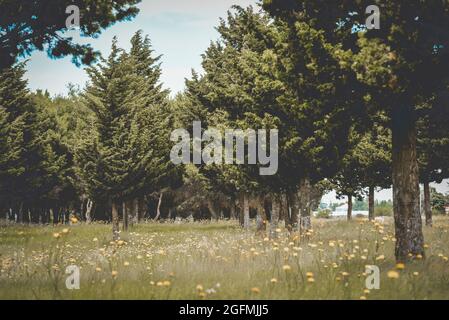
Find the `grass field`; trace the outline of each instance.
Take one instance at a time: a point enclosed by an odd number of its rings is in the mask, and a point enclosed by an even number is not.
[[[143,223],[122,234],[122,241],[111,242],[111,226],[103,224],[60,226],[19,226],[2,224],[0,230],[0,299],[449,299],[449,220],[446,216],[435,219],[434,228],[424,227],[426,243],[426,257],[415,261],[405,266],[395,264],[393,256],[394,250],[394,238],[392,222],[387,219],[383,224],[357,220],[352,222],[329,220],[313,220],[314,231],[303,239],[282,229],[278,229],[277,238],[269,239],[264,235],[257,235],[253,232],[245,232],[233,221],[221,222],[176,224],[170,223]],[[365,265],[377,265],[381,270],[380,290],[369,290],[365,288]],[[66,279],[65,268],[70,265],[80,266],[80,290],[67,290],[65,283]]]

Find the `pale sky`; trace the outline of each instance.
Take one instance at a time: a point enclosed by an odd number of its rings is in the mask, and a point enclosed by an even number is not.
[[[219,17],[226,17],[228,9],[235,4],[245,7],[249,5],[256,5],[257,0],[143,0],[139,6],[140,12],[136,18],[129,22],[122,22],[116,24],[102,33],[98,39],[82,38],[80,42],[89,43],[97,50],[101,51],[106,57],[110,51],[111,41],[114,35],[118,37],[120,48],[130,49],[129,40],[137,30],[142,29],[144,33],[149,35],[156,53],[162,55],[162,80],[165,87],[170,89],[173,94],[184,89],[184,78],[190,77],[192,68],[201,72],[201,55],[207,49],[211,40],[215,40],[219,37],[214,27],[218,25]],[[29,81],[30,90],[47,89],[52,95],[67,93],[67,83],[77,84],[83,87],[87,80],[87,76],[84,70],[73,65],[70,57],[54,60],[49,59],[45,52],[34,52],[29,59],[26,76]],[[72,30],[70,35],[79,40],[78,32]]]
[[[347,202],[347,198],[345,197],[341,199],[337,199],[335,191],[333,191],[323,196],[322,201],[322,202],[327,203],[333,202],[334,203],[338,202],[339,203],[345,203]],[[392,189],[390,188],[391,189],[386,189],[380,190],[375,193],[375,199],[380,201],[385,200],[392,200]],[[448,194],[449,192],[449,188],[448,186],[449,180],[444,180],[441,184],[431,183],[431,187],[436,188],[437,191],[444,194]],[[423,186],[421,185],[420,187],[422,191],[423,190]]]

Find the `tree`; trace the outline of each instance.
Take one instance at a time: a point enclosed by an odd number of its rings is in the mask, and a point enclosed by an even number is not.
[[[169,157],[168,143],[171,125],[166,102],[167,92],[161,90],[159,83],[160,70],[156,59],[151,58],[152,51],[148,39],[142,39],[139,32],[132,38],[132,48],[129,54],[118,48],[114,38],[111,55],[100,64],[87,69],[91,82],[85,92],[86,105],[95,113],[94,128],[88,128],[89,139],[82,139],[76,157],[81,178],[84,182],[89,195],[93,198],[106,200],[111,203],[112,210],[113,232],[114,239],[119,239],[119,207],[123,207],[122,214],[126,223],[129,201],[157,190],[163,186],[169,184],[171,175],[175,171]]]
[[[48,202],[55,197],[59,190],[65,187],[71,166],[70,157],[67,149],[61,142],[58,131],[56,120],[47,110],[49,99],[41,94],[31,95],[26,88],[26,82],[23,78],[24,70],[24,64],[19,64],[13,67],[5,69],[0,73],[0,113],[2,137],[0,141],[0,147],[4,153],[0,165],[0,197],[12,214],[17,216],[19,222],[47,223],[50,219],[48,212]]]
[[[230,11],[226,20],[222,19],[217,29],[221,37],[219,41],[212,43],[203,56],[203,62],[204,76],[200,77],[194,72],[191,80],[187,80],[187,91],[188,119],[201,120],[203,127],[208,126],[218,128],[223,134],[225,129],[234,128],[255,130],[260,129],[275,129],[278,121],[270,114],[268,109],[263,110],[262,104],[272,98],[262,93],[258,94],[254,91],[254,85],[260,64],[258,58],[270,44],[272,40],[270,33],[272,31],[266,16],[255,13],[252,7],[246,9],[234,6],[235,13]],[[258,198],[262,195],[280,193],[277,176],[266,178],[260,177],[258,165],[248,165],[248,158],[244,158],[244,163],[237,166],[221,165],[214,164],[201,167],[201,171],[208,178],[212,185],[212,190],[223,193],[234,199],[240,199],[243,216],[241,220],[245,228],[249,227],[250,198]],[[266,217],[261,205],[257,205],[259,215]],[[277,224],[276,216],[273,217],[273,226]]]
[[[365,133],[361,134],[356,134],[352,137],[354,146],[343,160],[340,171],[333,180],[337,188],[337,195],[341,196],[346,195],[348,198],[348,220],[351,220],[352,200],[353,197],[360,198],[366,194],[366,189],[368,186],[369,219],[374,220],[374,192],[376,187],[386,188],[391,186],[391,135],[390,131],[384,127],[386,121],[385,117],[380,116],[373,120],[372,129]]]
[[[339,172],[331,180],[333,183],[339,199],[345,195],[347,198],[347,219],[348,221],[352,219],[353,202],[353,198],[362,199],[363,195],[363,189],[361,176],[363,171],[360,161],[361,160],[357,151],[361,151],[357,148],[358,144],[356,144],[354,148],[348,152],[342,160]],[[352,139],[357,139],[356,137],[352,137]]]
[[[206,74],[201,78],[194,76],[188,84],[189,91],[195,102],[211,113],[225,113],[217,123],[231,127],[248,128],[277,128],[279,132],[279,172],[274,176],[260,177],[253,166],[240,166],[238,170],[234,168],[220,168],[227,178],[235,183],[234,190],[249,195],[272,194],[273,212],[278,212],[277,205],[283,193],[287,193],[294,217],[305,230],[310,229],[311,195],[313,185],[334,174],[338,167],[334,164],[339,162],[348,148],[347,138],[351,125],[350,119],[358,116],[356,103],[361,97],[356,94],[348,101],[347,94],[357,82],[352,72],[340,63],[339,52],[326,42],[321,32],[309,27],[306,20],[296,24],[272,23],[264,13],[254,13],[252,7],[245,9],[235,6],[235,14],[229,13],[226,21],[222,20],[218,30],[221,36],[220,41],[211,45],[204,55],[202,64]],[[214,117],[202,114],[209,124]],[[276,214],[272,218],[273,226],[277,224]]]
[[[281,180],[285,182],[294,215],[298,216],[299,226],[306,230],[311,228],[310,220],[311,206],[311,188],[326,178],[332,178],[338,171],[339,165],[350,147],[349,136],[354,128],[351,123],[359,117],[360,108],[356,107],[362,103],[362,90],[355,90],[360,86],[353,73],[341,60],[342,52],[330,44],[326,39],[323,32],[313,27],[307,17],[301,16],[294,20],[275,20],[278,31],[274,54],[267,54],[267,59],[274,67],[272,80],[258,81],[262,89],[275,95],[279,108],[273,112],[281,120],[280,132],[284,132],[280,145],[281,151],[280,168]]]
[[[369,220],[374,220],[375,217],[374,208],[375,201],[374,196],[375,189],[378,187],[383,188],[388,188],[392,185],[391,178],[391,131],[386,126],[386,124],[382,119],[375,123],[372,130],[364,136],[358,146],[360,157],[360,162],[362,166],[362,173],[361,177],[363,186],[368,188],[368,200]]]
[[[420,119],[417,124],[418,128],[418,135],[417,144],[420,179],[424,187],[424,196],[423,207],[427,226],[432,226],[432,203],[430,183],[433,182],[441,183],[445,178],[449,177],[449,133],[445,119],[449,116],[446,99],[442,101],[442,96],[433,99],[420,107],[426,112],[425,116]]]
[[[263,5],[272,15],[287,19],[294,19],[301,15],[309,16],[315,27],[323,31],[333,44],[342,44],[345,49],[355,52],[353,67],[360,80],[375,89],[371,94],[375,95],[380,107],[387,112],[391,119],[392,139],[392,173],[394,200],[395,230],[397,240],[395,253],[398,261],[405,261],[416,255],[424,255],[424,242],[422,232],[422,225],[418,202],[419,195],[418,176],[418,169],[416,153],[416,107],[430,98],[436,92],[442,90],[449,75],[447,66],[449,50],[447,32],[449,25],[448,2],[421,1],[391,2],[381,5],[382,27],[378,30],[367,30],[363,27],[365,22],[364,10],[371,3],[356,1],[333,2],[313,1],[308,0],[285,2],[277,0],[266,0]],[[363,30],[358,35],[353,31],[355,26]]]
[[[0,69],[13,65],[19,57],[26,56],[35,50],[46,50],[49,57],[58,58],[68,55],[72,55],[72,61],[76,64],[90,64],[100,55],[90,45],[75,43],[72,37],[64,35],[70,28],[65,24],[69,14],[65,12],[69,6],[77,5],[80,15],[80,22],[79,29],[82,37],[97,37],[103,29],[107,28],[117,22],[133,19],[139,11],[136,6],[141,0],[127,0],[123,1],[109,0],[96,1],[74,0],[60,0],[49,2],[45,1],[9,0],[0,0]]]

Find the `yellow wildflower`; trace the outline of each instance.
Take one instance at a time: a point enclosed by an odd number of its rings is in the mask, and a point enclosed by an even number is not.
[[[260,289],[256,287],[252,287],[254,288],[251,288],[251,292],[255,294],[259,294],[260,293]]]
[[[401,270],[405,269],[405,264],[401,263],[397,263],[396,265],[396,269]]]
[[[291,270],[291,267],[289,265],[285,265],[282,267],[285,272],[286,270],[286,272]]]
[[[397,279],[399,278],[399,274],[398,272],[394,270],[390,270],[389,272],[388,270],[387,276],[388,278],[393,279]]]

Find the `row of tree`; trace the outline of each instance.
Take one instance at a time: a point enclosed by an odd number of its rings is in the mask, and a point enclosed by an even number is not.
[[[382,29],[367,30],[364,26],[364,8],[358,0],[335,3],[307,0],[285,2],[263,1],[261,10],[236,7],[218,24],[219,39],[211,44],[203,55],[203,73],[193,72],[184,92],[171,99],[160,83],[161,70],[158,56],[152,50],[149,39],[138,32],[132,37],[130,52],[120,49],[114,39],[109,57],[86,69],[90,80],[83,90],[72,90],[68,97],[51,98],[42,92],[30,94],[23,79],[24,64],[17,64],[2,68],[0,79],[0,209],[10,219],[35,222],[68,222],[70,213],[91,222],[94,212],[98,220],[107,212],[112,221],[114,238],[118,240],[120,215],[125,228],[151,213],[156,217],[194,214],[198,217],[238,217],[245,228],[249,227],[251,215],[256,217],[258,231],[264,231],[269,220],[273,237],[281,219],[293,230],[298,228],[303,234],[311,229],[310,215],[323,193],[330,189],[348,197],[349,214],[353,197],[361,197],[368,189],[370,218],[374,219],[374,190],[392,185],[396,234],[396,256],[399,262],[424,252],[418,182],[424,183],[424,205],[427,223],[431,224],[429,183],[449,177],[449,132],[444,120],[448,118],[448,38],[449,8],[445,2],[417,1],[381,5]],[[174,165],[170,160],[170,134],[176,128],[190,128],[193,120],[200,120],[205,128],[275,129],[279,131],[279,169],[274,176],[261,176],[257,165],[240,164]]]

